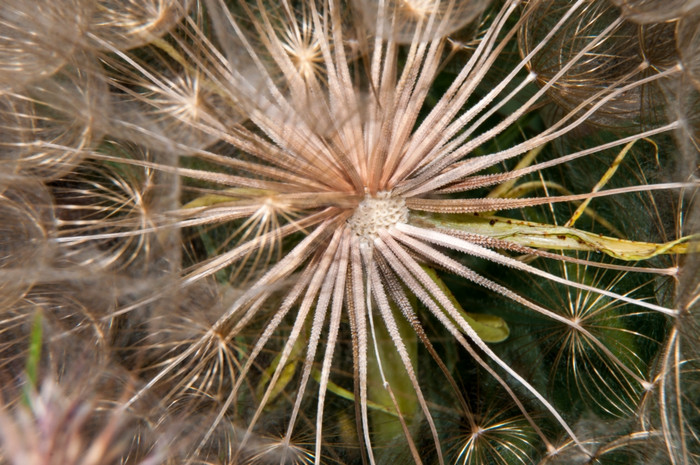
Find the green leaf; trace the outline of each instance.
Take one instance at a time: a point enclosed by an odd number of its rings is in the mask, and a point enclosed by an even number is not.
[[[350,391],[329,380],[327,383],[327,390],[344,399],[356,402],[354,394]],[[371,400],[367,400],[367,409],[380,411],[395,417],[398,415],[392,407],[388,408],[376,403]],[[321,372],[318,370],[313,370],[312,375],[313,379],[320,384],[321,380]]]
[[[688,254],[688,242],[700,237],[699,235],[685,237],[665,243],[653,243],[634,241],[601,235],[573,228],[494,216],[477,216],[473,214],[446,215],[438,214],[415,214],[411,216],[411,223],[425,227],[435,227],[439,229],[454,229],[499,239],[534,248],[564,250],[590,251],[603,253],[614,258],[631,261],[636,260],[645,260],[661,254]]]
[[[479,336],[484,342],[495,343],[501,342],[507,339],[510,333],[507,323],[501,318],[495,315],[480,313],[469,313],[464,310],[444,282],[431,267],[422,266],[434,282],[438,285],[440,289],[450,300],[462,317],[466,320],[469,325]]]
[[[222,203],[232,202],[244,200],[252,198],[259,198],[270,194],[268,193],[270,192],[259,189],[249,188],[231,188],[229,189],[221,190],[220,193],[212,194],[208,194],[194,199],[183,206],[184,209],[195,208],[208,207]]]
[[[278,379],[271,390],[268,403],[272,403],[284,390],[289,383],[293,378],[297,368],[298,363],[302,358],[308,340],[301,334],[297,339],[293,347],[286,364],[283,368]],[[269,383],[281,360],[282,355],[281,353],[276,356],[271,364],[267,367],[263,373],[256,389],[256,395],[260,398],[264,395]]]
[[[37,311],[34,318],[30,336],[30,341],[25,369],[31,388],[36,388],[38,380],[38,370],[41,354],[41,349],[43,336],[42,315],[40,311]]]
[[[25,368],[25,372],[27,377],[28,383],[24,388],[22,394],[22,400],[23,404],[29,407],[32,405],[32,393],[37,391],[39,366],[40,362],[43,337],[43,328],[42,321],[43,319],[41,311],[38,309],[34,317],[30,334],[28,352]]]
[[[393,413],[391,417],[387,417],[383,412],[387,410],[396,412],[397,407],[405,421],[410,425],[415,417],[419,407],[418,399],[401,357],[381,316],[378,311],[374,316],[374,330],[368,342],[367,358],[368,362],[367,373],[368,383],[367,392],[368,398],[384,409],[373,409],[370,413],[370,420],[372,424],[373,432],[379,440],[385,442],[401,436],[403,432],[397,413]],[[390,303],[393,316],[402,341],[415,371],[417,366],[418,352],[418,343],[417,336],[412,326],[403,316],[398,308],[394,304]],[[382,377],[379,366],[381,360],[383,374],[393,393],[396,401],[396,406],[389,392],[382,382]],[[373,343],[376,337],[376,351]]]

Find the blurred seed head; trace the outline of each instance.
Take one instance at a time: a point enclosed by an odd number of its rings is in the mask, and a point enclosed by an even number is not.
[[[371,0],[357,0],[355,7],[363,19],[366,29],[386,40],[391,40],[401,44],[409,44],[419,35],[430,39],[445,36],[464,27],[481,14],[489,3],[489,0],[474,0],[445,2],[438,0],[391,0],[384,2],[379,2]]]
[[[54,236],[55,230],[54,214],[48,193],[42,184],[31,178],[6,177],[0,174],[0,249],[0,312],[9,308],[29,290],[43,272],[43,267],[50,263],[54,250],[50,243],[50,238]]]
[[[54,179],[72,171],[103,134],[99,128],[103,128],[109,112],[109,94],[107,85],[102,76],[95,55],[81,55],[71,64],[65,66],[50,76],[33,82],[20,91],[0,94],[0,119],[2,130],[0,165],[5,173],[29,174],[45,179]]]
[[[590,436],[597,432],[598,436],[586,441],[590,454],[584,454],[570,442],[560,445],[556,451],[538,463],[542,465],[589,465],[601,463],[658,464],[667,463],[663,453],[664,445],[660,431],[641,429],[637,430],[627,427],[623,424],[607,423],[595,423],[591,421],[582,423],[579,428]]]
[[[683,16],[687,13],[700,6],[700,1],[696,0],[671,0],[667,1],[649,0],[609,0],[618,7],[619,7],[623,17],[631,21],[642,24],[653,23],[658,23],[678,18]]]
[[[677,22],[676,37],[677,45],[684,71],[698,91],[700,91],[700,6],[694,10],[689,12],[681,17]]]
[[[157,187],[153,170],[135,166],[115,166],[87,159],[69,175],[51,184],[59,227],[59,234],[64,266],[82,267],[97,272],[107,269],[113,271],[125,268],[132,264],[142,268],[152,253],[152,243],[157,241],[154,228],[165,223],[164,218],[153,211]],[[113,153],[123,153],[127,148],[121,145],[114,144],[109,147]],[[85,234],[100,229],[100,235]],[[142,159],[149,159],[149,155],[144,153]]]
[[[0,412],[0,442],[3,447],[3,463],[10,465],[113,465],[122,464],[126,461],[139,465],[157,465],[164,462],[163,450],[153,449],[140,456],[130,457],[129,449],[132,445],[135,419],[127,412],[118,408],[110,410],[100,403],[99,394],[82,385],[67,393],[64,387],[50,380],[45,380],[39,391],[27,390],[26,402]],[[80,382],[79,375],[72,380]],[[140,439],[145,442],[146,435]]]
[[[642,26],[627,22],[618,23],[619,17],[617,10],[605,0],[598,0],[588,3],[567,20],[565,26],[546,47],[539,51],[528,64],[529,69],[536,74],[537,82],[541,85],[551,84],[547,94],[566,111],[578,109],[580,115],[598,102],[601,89],[626,85],[630,87],[607,102],[586,120],[590,123],[614,127],[628,127],[652,125],[663,121],[662,95],[656,84],[634,84],[642,78],[676,65],[678,60],[674,42],[674,24],[657,24]],[[570,2],[551,0],[530,2],[527,7],[526,22],[520,30],[519,41],[522,56],[530,53],[568,9]],[[608,27],[614,27],[613,32],[593,47],[589,46],[590,38],[598,35]],[[566,63],[580,53],[585,53],[582,58],[560,76],[561,64]]]
[[[60,0],[40,3],[30,0],[5,0],[0,6],[0,85],[0,92],[19,89],[31,82],[48,78],[72,58],[87,30],[87,18],[85,13],[90,10],[90,2],[83,0]]]
[[[189,0],[97,0],[93,6],[92,15],[90,19],[90,31],[101,40],[93,43],[102,49],[107,45],[118,50],[126,50],[145,45],[160,37],[177,24],[187,13],[190,6],[193,2]]]

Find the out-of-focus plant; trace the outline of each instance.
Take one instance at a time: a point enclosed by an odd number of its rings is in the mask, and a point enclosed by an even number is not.
[[[8,463],[406,463],[698,463],[699,382],[697,169],[700,140],[700,12],[697,1],[545,0],[488,2],[484,0],[282,0],[59,0],[46,5],[27,0],[6,0],[0,7],[0,343],[3,460]]]

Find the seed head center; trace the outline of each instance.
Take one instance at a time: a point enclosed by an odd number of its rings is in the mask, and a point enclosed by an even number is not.
[[[403,198],[399,197],[392,197],[389,192],[379,192],[376,196],[366,195],[365,199],[360,202],[356,208],[354,214],[347,220],[347,224],[360,239],[364,243],[369,243],[373,241],[381,230],[387,229],[398,223],[404,223],[408,221],[408,209]]]

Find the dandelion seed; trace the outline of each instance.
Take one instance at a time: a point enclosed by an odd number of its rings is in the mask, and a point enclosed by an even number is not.
[[[532,455],[531,444],[533,433],[525,419],[517,416],[509,417],[507,410],[497,411],[488,412],[477,419],[472,419],[473,423],[465,432],[461,442],[457,444],[454,464],[465,465],[487,463],[505,464],[518,463],[528,463],[528,458]]]

